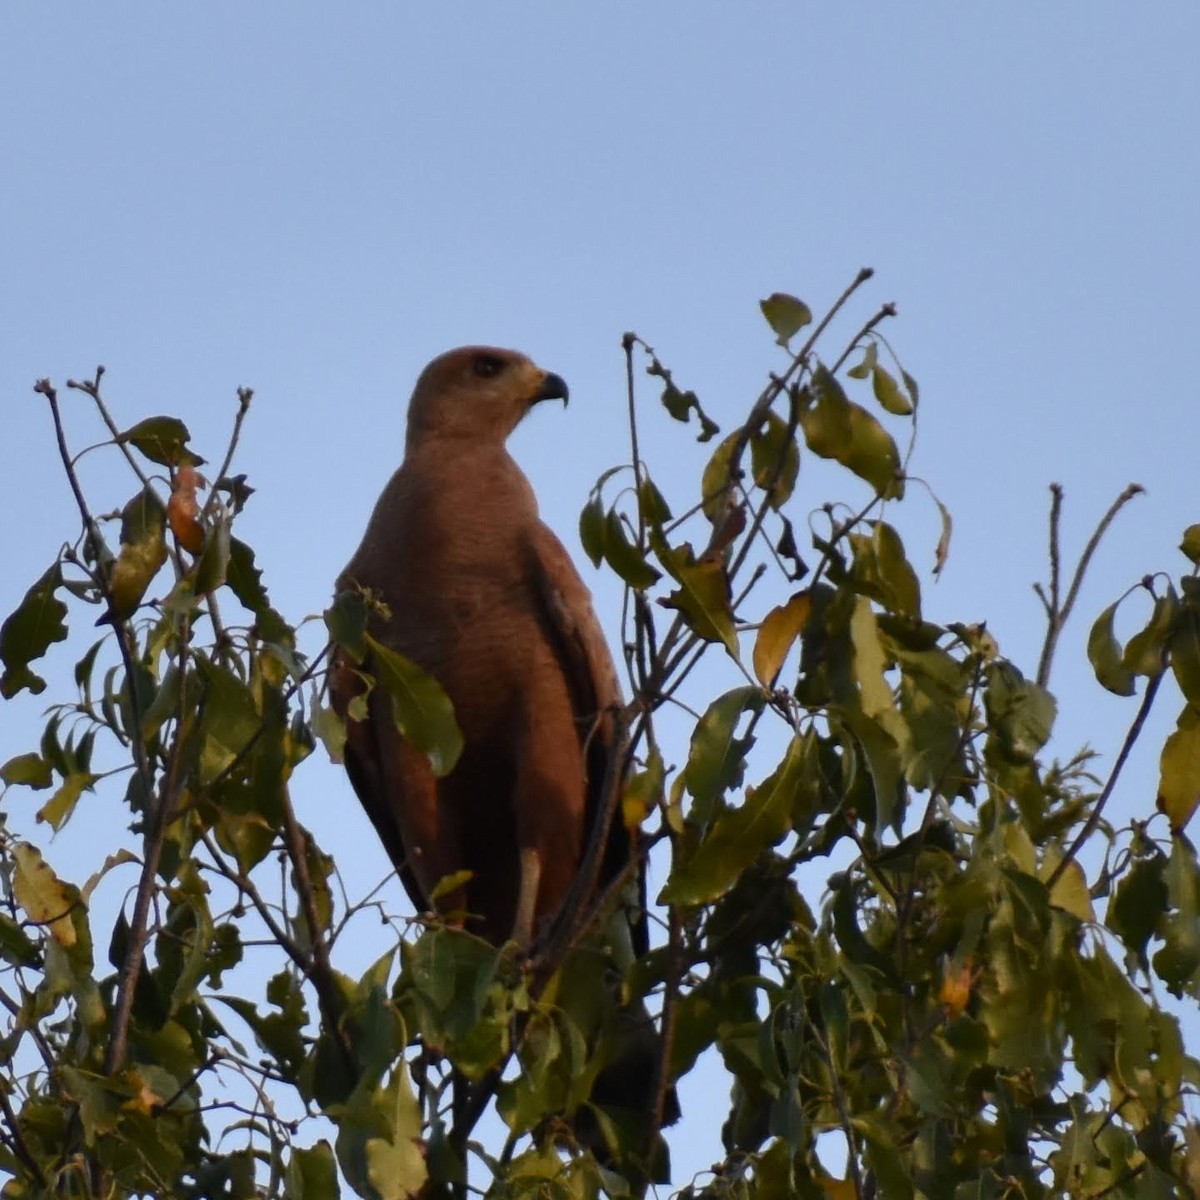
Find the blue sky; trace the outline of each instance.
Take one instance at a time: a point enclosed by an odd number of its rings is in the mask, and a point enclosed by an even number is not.
[[[792,291],[822,309],[864,264],[877,269],[846,332],[887,299],[901,308],[887,332],[922,389],[921,438],[914,466],[955,514],[955,540],[944,580],[924,587],[932,618],[988,621],[1004,652],[1032,673],[1043,630],[1030,584],[1045,574],[1046,484],[1065,485],[1067,548],[1080,544],[1116,492],[1133,479],[1148,486],[1105,543],[1058,656],[1061,753],[1088,739],[1110,758],[1132,710],[1095,687],[1082,652],[1091,617],[1147,571],[1180,569],[1179,532],[1200,517],[1195,485],[1197,430],[1189,352],[1200,311],[1200,240],[1197,235],[1200,10],[1190,3],[906,6],[702,3],[285,6],[7,5],[0,14],[0,396],[4,408],[0,612],[7,613],[76,527],[35,378],[82,376],[104,362],[109,400],[123,425],[156,411],[181,414],[211,458],[223,444],[240,383],[257,389],[237,465],[259,489],[241,528],[258,549],[276,604],[293,618],[320,610],[402,448],[404,406],[413,376],[435,352],[472,340],[517,346],[570,381],[571,409],[537,412],[513,441],[550,522],[576,551],[575,521],[592,480],[625,455],[620,335],[629,328],[645,337],[722,424],[735,422],[779,360],[756,304],[772,290]],[[296,790],[303,817],[351,850],[373,881],[385,872],[349,790],[334,771],[317,769]],[[1169,695],[1115,802],[1126,815],[1152,810],[1156,754],[1176,701]],[[648,459],[658,478],[684,496],[696,454],[650,410]],[[934,514],[915,499],[893,514],[919,567],[933,562]],[[9,706],[0,729],[0,760],[29,747],[38,705]],[[86,478],[116,508],[130,489],[97,460]],[[620,596],[586,569],[614,640]],[[677,1165],[711,1162],[710,1147],[677,1145]],[[80,407],[71,419],[78,446],[99,437]],[[83,851],[64,837],[51,859]]]

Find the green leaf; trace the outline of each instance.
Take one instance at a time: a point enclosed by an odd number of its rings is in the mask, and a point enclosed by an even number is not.
[[[729,593],[729,582],[723,563],[714,559],[695,560],[691,546],[686,543],[679,547],[662,549],[659,557],[680,586],[659,602],[665,607],[679,611],[688,627],[704,641],[723,644],[734,659],[738,658],[738,644]]]
[[[330,1143],[323,1139],[310,1148],[297,1147],[293,1149],[284,1176],[284,1195],[287,1200],[337,1200],[340,1195],[336,1162]]]
[[[766,492],[770,507],[778,511],[792,495],[799,472],[800,454],[794,432],[789,433],[788,424],[777,415],[769,412],[764,423],[750,438],[751,467],[755,484]]]
[[[204,459],[187,449],[190,434],[185,424],[177,418],[168,416],[158,416],[145,419],[117,436],[117,444],[131,444],[150,460],[161,465],[170,466],[185,463],[195,466],[203,465]]]
[[[901,498],[904,490],[900,456],[894,441],[875,417],[849,399],[834,376],[822,365],[814,373],[811,388],[813,402],[801,410],[800,421],[809,448],[821,457],[837,461],[870,484],[882,498]]]
[[[12,965],[33,966],[40,962],[41,957],[37,944],[30,939],[18,923],[5,913],[0,912],[0,959]]]
[[[1173,832],[1180,832],[1187,825],[1200,802],[1200,712],[1189,704],[1184,706],[1175,729],[1165,741],[1160,759],[1160,778],[1157,801],[1158,809],[1168,817]]]
[[[606,538],[606,518],[602,500],[599,494],[594,494],[582,510],[580,516],[579,529],[581,545],[594,566],[598,568],[604,557]]]
[[[709,823],[715,802],[730,789],[741,785],[747,755],[755,742],[752,736],[737,738],[735,733],[744,713],[760,713],[765,702],[762,691],[751,687],[743,687],[729,691],[710,704],[693,731],[684,776],[686,788],[693,798],[692,819],[703,828]]]
[[[453,769],[463,749],[463,738],[455,717],[451,701],[437,681],[409,659],[385,646],[368,633],[364,640],[370,652],[370,670],[377,683],[391,698],[393,717],[397,729],[408,742],[427,756],[435,775],[442,778]]]
[[[736,432],[729,435],[719,443],[703,470],[701,481],[701,499],[703,514],[711,521],[715,521],[731,501],[731,485],[730,470],[733,450],[740,435]]]
[[[608,512],[605,525],[604,544],[604,556],[621,579],[637,590],[644,590],[654,585],[661,577],[661,573],[650,563],[629,538],[619,514],[614,508]]]
[[[693,905],[711,902],[727,891],[763,850],[779,841],[790,828],[790,816],[795,795],[805,775],[816,769],[813,739],[796,737],[791,742],[783,760],[776,769],[759,787],[747,790],[743,805],[718,814],[710,831],[692,856],[674,868],[660,897],[660,903]]]
[[[1123,667],[1133,674],[1155,677],[1162,673],[1166,666],[1165,651],[1173,633],[1179,606],[1174,588],[1168,584],[1166,593],[1155,601],[1150,620],[1144,628],[1132,637],[1126,645],[1123,657]]]
[[[777,343],[786,348],[790,339],[800,330],[812,322],[812,313],[808,306],[801,300],[789,294],[777,292],[760,301],[760,307],[768,323],[775,334]]]
[[[19,607],[0,625],[0,653],[5,669],[0,681],[0,694],[7,700],[26,687],[34,694],[40,694],[46,686],[43,679],[28,669],[28,664],[44,655],[51,644],[67,638],[66,616],[68,607],[54,594],[63,581],[60,562],[55,562],[27,592]]]
[[[1168,903],[1168,893],[1165,878],[1166,857],[1155,847],[1149,856],[1137,860],[1121,879],[1108,906],[1105,922],[1122,940],[1127,950],[1136,957],[1144,969],[1148,969],[1146,947],[1166,914]]]
[[[884,521],[877,521],[869,538],[860,533],[849,533],[848,539],[854,555],[850,576],[855,589],[876,600],[890,612],[916,620],[920,618],[920,585],[916,574],[906,557],[902,540],[894,528]]]
[[[346,649],[356,662],[362,662],[367,653],[366,634],[371,608],[366,595],[361,592],[347,589],[337,594],[332,605],[323,614],[325,623],[332,641]]]
[[[989,721],[989,744],[1001,747],[1006,757],[1018,763],[1031,761],[1048,740],[1056,714],[1056,702],[1051,694],[1032,681],[1026,680],[1015,666],[1003,660],[997,660],[990,664],[984,698]]]
[[[203,684],[201,704],[203,719],[198,731],[201,740],[197,766],[197,782],[202,785],[210,784],[239,758],[260,729],[262,718],[250,688],[232,671],[197,654],[194,659],[197,676]]]
[[[893,376],[883,367],[876,365],[872,372],[872,380],[874,395],[882,407],[890,414],[902,416],[912,415],[913,407],[911,401],[903,393]]]
[[[651,479],[647,476],[640,483],[637,490],[639,514],[646,523],[653,526],[660,526],[669,521],[673,515],[666,500]]]
[[[226,582],[232,553],[232,542],[228,520],[215,520],[206,531],[203,548],[194,569],[193,585],[196,595],[203,595],[215,591]]]
[[[1115,615],[1120,602],[1118,601],[1106,608],[1094,622],[1088,637],[1087,652],[1098,682],[1109,691],[1121,696],[1132,696],[1136,690],[1133,673],[1124,665],[1122,648],[1114,633]]]
[[[1200,711],[1200,605],[1189,599],[1182,606],[1169,644],[1171,664],[1177,683],[1186,700],[1194,707]]]
[[[1184,836],[1173,837],[1171,852],[1165,873],[1169,899],[1173,912],[1160,930],[1164,936],[1164,945],[1155,955],[1153,961],[1155,971],[1174,996],[1179,997],[1186,993],[1194,997],[1200,995],[1200,875],[1194,850]]]
[[[151,582],[167,559],[165,538],[166,509],[154,489],[148,485],[127,504],[122,512],[121,549],[113,568],[109,583],[115,616],[123,620],[132,615],[140,603]]]
[[[49,787],[52,781],[52,764],[34,751],[11,758],[0,767],[0,781],[9,786],[18,784],[28,786],[35,790],[39,790]]]

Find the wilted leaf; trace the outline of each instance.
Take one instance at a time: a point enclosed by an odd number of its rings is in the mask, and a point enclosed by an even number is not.
[[[939,576],[948,559],[952,535],[953,523],[951,514],[944,504],[935,497],[935,503],[939,512],[941,523],[941,532],[935,550],[935,562],[933,573],[935,577]]]
[[[174,474],[172,489],[167,506],[168,521],[174,535],[180,544],[192,554],[198,554],[204,546],[204,529],[199,520],[200,506],[197,497],[197,489],[206,486],[206,482],[192,465],[185,463],[180,466]]]
[[[801,411],[800,421],[809,448],[820,457],[834,459],[870,484],[883,498],[900,498],[903,494],[900,457],[894,441],[874,416],[848,398],[834,376],[822,365],[814,373],[812,384],[813,403]]]
[[[753,663],[755,674],[764,687],[769,689],[796,639],[802,631],[812,611],[812,597],[807,590],[793,595],[788,601],[767,613],[758,631],[753,652]]]
[[[47,822],[57,832],[66,824],[84,790],[90,790],[99,777],[89,772],[76,771],[69,774],[61,785],[36,815],[36,820]]]
[[[1132,696],[1136,690],[1133,673],[1124,665],[1122,649],[1114,634],[1115,613],[1119,605],[1119,601],[1106,608],[1098,617],[1090,630],[1087,647],[1088,656],[1098,681],[1102,686],[1120,696]]]
[[[1160,759],[1160,778],[1157,801],[1158,809],[1167,815],[1173,831],[1183,831],[1200,802],[1200,713],[1190,705],[1184,705],[1175,729],[1165,741]]]
[[[6,668],[0,682],[0,695],[9,699],[25,688],[38,695],[45,687],[45,681],[27,668],[30,662],[43,656],[52,643],[64,640],[67,636],[66,617],[68,608],[55,594],[62,581],[61,563],[55,562],[27,592],[19,607],[7,617],[0,629],[0,656]]]
[[[878,349],[877,344],[874,340],[866,342],[863,359],[855,366],[846,370],[849,376],[856,379],[865,379],[874,371],[878,358]]]
[[[13,867],[12,886],[14,898],[31,922],[48,927],[53,938],[66,949],[74,946],[77,939],[76,929],[68,914],[78,901],[75,889],[61,882],[36,848],[24,842],[12,846]]]
[[[664,379],[664,385],[661,400],[664,407],[673,418],[683,423],[688,423],[690,414],[694,411],[701,427],[697,440],[703,442],[710,440],[719,430],[719,426],[705,414],[694,391],[682,391],[676,387],[665,370],[652,364],[647,370],[650,375],[658,375]]]
[[[123,620],[134,613],[153,579],[167,558],[165,540],[166,510],[154,489],[148,485],[128,503],[122,513],[121,548],[109,582],[115,616]]]
[[[800,329],[811,323],[812,313],[808,306],[801,300],[789,294],[777,292],[759,302],[762,312],[776,336],[777,343],[786,348],[789,341]]]
[[[147,458],[156,463],[167,466],[182,464],[194,467],[202,464],[204,460],[187,449],[186,443],[190,440],[190,434],[185,424],[176,417],[157,416],[144,419],[128,430],[118,435],[117,443],[133,445]]]
[[[392,701],[393,718],[400,733],[416,748],[426,755],[436,776],[443,777],[452,770],[463,749],[463,738],[454,715],[452,703],[437,681],[410,660],[383,645],[368,633],[364,640],[370,652],[370,672]]]

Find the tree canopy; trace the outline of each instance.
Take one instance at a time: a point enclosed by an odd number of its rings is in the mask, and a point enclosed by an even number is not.
[[[583,897],[527,955],[397,907],[394,883],[352,901],[292,802],[289,784],[314,752],[338,757],[346,732],[322,696],[330,640],[353,649],[367,634],[362,600],[331,603],[320,631],[277,609],[238,523],[255,490],[233,464],[253,393],[240,388],[229,445],[207,464],[178,416],[150,415],[125,426],[102,392],[102,373],[66,384],[93,404],[109,434],[101,445],[74,451],[56,385],[38,384],[80,518],[0,631],[0,694],[50,698],[42,737],[0,765],[0,1166],[4,1197],[150,1195],[212,1198],[449,1195],[627,1197],[655,1184],[710,1197],[1157,1197],[1200,1194],[1199,1066],[1178,1014],[1200,996],[1200,868],[1185,830],[1200,798],[1200,524],[1184,531],[1177,563],[1132,585],[1094,620],[1087,645],[1098,686],[1132,701],[1121,745],[1050,757],[1057,704],[1049,686],[1059,641],[1104,530],[1137,488],[1121,493],[1075,564],[1062,560],[1059,487],[1052,490],[1044,652],[1024,668],[1006,658],[984,623],[929,621],[901,530],[906,506],[932,506],[940,523],[934,575],[950,555],[951,515],[911,470],[921,395],[884,333],[896,310],[884,304],[840,343],[830,329],[858,305],[866,270],[822,316],[783,292],[761,302],[773,340],[761,390],[727,431],[642,338],[625,335],[631,454],[592,487],[579,521],[583,552],[624,584],[623,625],[612,647],[627,669],[628,772],[613,772],[604,819],[626,822],[662,869],[652,947],[619,982],[626,1000],[646,999],[664,1034],[652,1127],[631,1127],[588,1099],[612,1037],[606,964],[585,937],[609,901]],[[714,1168],[692,1180],[675,1178],[657,1140],[666,1092],[704,1057],[717,1061],[730,1090],[724,1123],[704,1131]],[[453,712],[433,680],[399,657],[375,673],[403,733],[445,770],[458,750]],[[1179,720],[1162,747],[1157,803],[1118,826],[1108,806],[1153,704],[1178,704]],[[87,880],[63,877],[48,841],[104,794],[120,796],[129,827],[97,830],[104,866]],[[664,483],[672,445],[639,439],[638,410],[651,390],[707,460],[688,490]],[[122,495],[88,496],[76,468],[85,452],[121,456],[130,481]],[[375,964],[353,976],[340,963],[349,930],[378,944]],[[575,1142],[570,1115],[589,1111],[609,1148],[600,1160]],[[839,495],[813,496],[805,469],[823,459]],[[45,657],[74,659],[73,681],[47,689]],[[1144,627],[1119,639],[1117,609],[1145,602]],[[482,1137],[479,1120],[492,1110],[502,1137]]]

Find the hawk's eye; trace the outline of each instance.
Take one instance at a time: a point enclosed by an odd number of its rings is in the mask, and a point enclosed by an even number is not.
[[[504,361],[495,355],[478,355],[473,361],[473,371],[478,377],[488,379],[498,376],[504,368]]]

